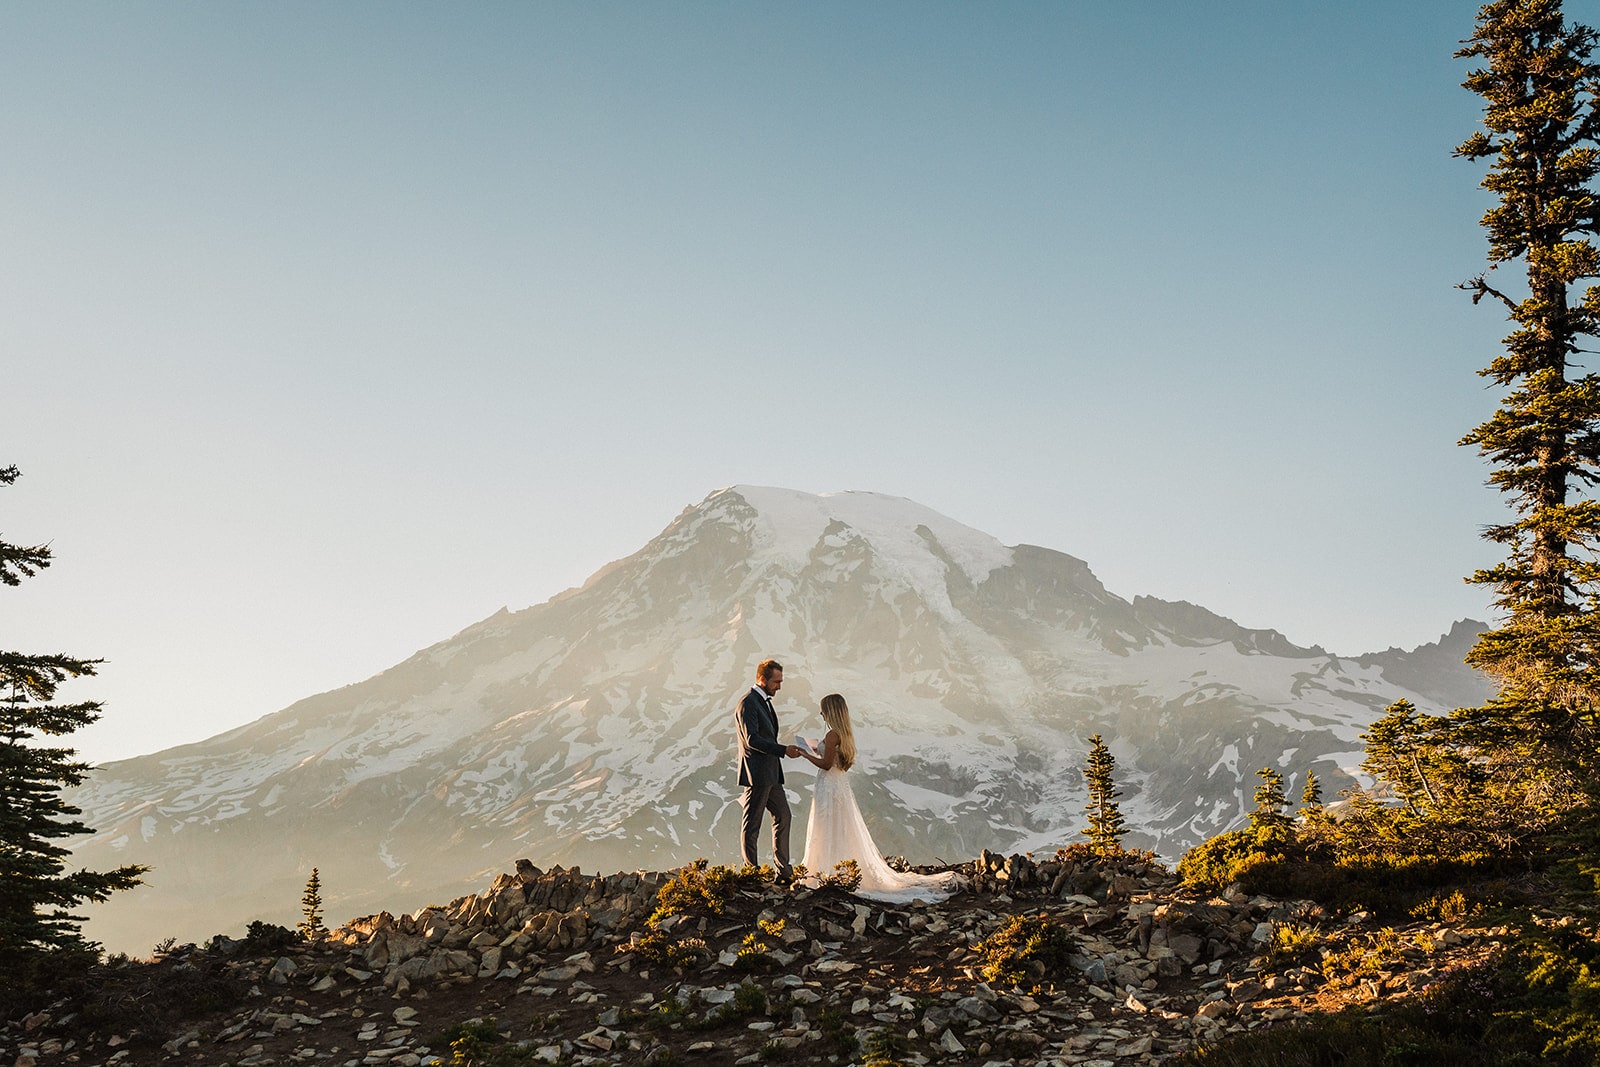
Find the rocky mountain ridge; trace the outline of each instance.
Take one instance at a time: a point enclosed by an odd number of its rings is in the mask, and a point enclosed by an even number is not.
[[[5,1061],[32,1067],[58,1062],[256,1067],[289,1063],[418,1067],[445,1062],[462,1039],[499,1049],[505,1063],[611,1065],[883,1062],[1047,1067],[1157,1064],[1226,1033],[1290,1023],[1309,1014],[1411,998],[1453,966],[1480,961],[1511,935],[1504,927],[1418,920],[1380,930],[1363,914],[1336,919],[1311,902],[1187,893],[1161,865],[1136,855],[1100,859],[1080,847],[1046,858],[988,853],[960,867],[968,888],[948,902],[885,907],[832,886],[786,889],[759,878],[727,884],[718,896],[656,914],[682,872],[629,872],[602,877],[522,862],[478,893],[399,916],[383,913],[345,923],[319,943],[284,941],[270,951],[231,939],[165,949],[136,985],[102,977],[92,1023],[83,1004],[50,1004],[0,1029]],[[991,948],[1017,918],[1051,926],[1064,938],[1059,954],[997,979]],[[1273,950],[1283,929],[1317,931],[1316,950],[1297,955]],[[661,931],[681,953],[679,967],[664,961],[650,931]]]
[[[1483,683],[1459,665],[1460,627],[1435,646],[1347,659],[1294,645],[1273,631],[1246,629],[1199,606],[1108,592],[1082,560],[1041,547],[1010,546],[910,501],[868,493],[808,494],[743,485],[711,494],[632,556],[603,568],[582,586],[522,612],[502,611],[367,681],[317,696],[198,744],[103,766],[71,797],[98,832],[75,850],[86,867],[150,863],[152,885],[91,910],[90,933],[114,948],[140,952],[164,936],[194,938],[256,918],[286,919],[311,867],[320,867],[330,902],[348,911],[375,910],[420,896],[448,900],[521,854],[543,864],[665,868],[704,856],[723,863],[734,858],[737,814],[731,709],[761,657],[774,654],[788,667],[778,709],[785,733],[821,729],[814,710],[824,692],[843,692],[852,704],[860,750],[855,789],[880,848],[928,863],[989,848],[1046,851],[1078,839],[1084,795],[1080,770],[1089,734],[1102,733],[1114,752],[1132,841],[1169,857],[1244,818],[1261,765],[1278,766],[1293,789],[1311,769],[1335,792],[1359,763],[1359,733],[1391,702],[1402,697],[1433,713],[1482,699]],[[802,853],[810,765],[789,764]]]

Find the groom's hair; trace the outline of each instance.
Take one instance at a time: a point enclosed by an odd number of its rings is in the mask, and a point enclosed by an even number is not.
[[[757,678],[759,682],[764,682],[770,679],[773,674],[783,672],[782,664],[773,659],[768,659],[761,662],[758,666],[756,672]]]

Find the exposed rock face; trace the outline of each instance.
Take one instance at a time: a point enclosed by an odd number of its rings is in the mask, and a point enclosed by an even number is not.
[[[815,710],[825,692],[849,697],[861,751],[854,788],[881,849],[925,861],[972,854],[999,841],[1008,851],[1049,850],[1078,839],[1084,796],[1080,770],[1089,733],[1104,734],[1114,752],[1132,841],[1174,859],[1184,848],[1243,819],[1263,764],[1281,768],[1291,790],[1314,768],[1332,795],[1359,759],[1359,732],[1396,698],[1437,713],[1484,696],[1473,674],[1447,671],[1436,648],[1350,660],[1295,646],[1273,631],[1247,630],[1198,606],[1111,594],[1080,559],[1042,548],[1005,545],[909,501],[858,492],[821,496],[742,486],[711,495],[638,552],[541,606],[494,616],[363,683],[320,695],[205,742],[105,766],[72,798],[99,833],[77,849],[84,865],[152,864],[151,885],[91,911],[90,933],[112,947],[140,952],[166,935],[194,938],[259,917],[290,923],[305,878],[318,866],[327,903],[350,913],[455,896],[499,868],[499,856],[526,854],[541,864],[665,868],[703,855],[724,863],[736,857],[737,809],[731,709],[763,655],[776,655],[788,668],[777,706],[785,732],[823,732]],[[789,763],[801,853],[811,766]]]
[[[595,1065],[668,1063],[851,1062],[876,1047],[907,1063],[1034,1065],[1161,1063],[1203,1039],[1279,1023],[1350,1002],[1411,996],[1449,966],[1478,959],[1510,935],[1505,929],[1416,922],[1372,938],[1360,918],[1333,920],[1314,904],[1235,895],[1207,899],[1182,892],[1161,866],[1133,856],[1111,859],[986,854],[961,868],[969,890],[935,906],[884,907],[839,891],[745,887],[726,897],[720,914],[685,912],[659,924],[673,938],[705,941],[699,965],[680,970],[646,959],[640,940],[668,874],[640,872],[599,877],[524,863],[480,893],[397,917],[384,913],[345,923],[321,943],[253,957],[228,940],[171,950],[162,965],[170,982],[198,969],[234,978],[240,1000],[164,1026],[88,1025],[65,1004],[50,1006],[0,1028],[0,1045],[25,1067],[64,1061],[256,1066],[300,1062],[421,1067],[450,1057],[445,1029],[465,1022],[520,1046],[537,1061]],[[1022,986],[984,979],[987,939],[1017,914],[1068,930],[1075,947],[1065,966],[1036,967]],[[1322,963],[1273,962],[1265,952],[1278,926],[1318,924]],[[1363,956],[1350,948],[1381,941],[1388,948],[1347,969],[1333,961]]]
[[[1441,704],[1454,707],[1480,702],[1486,695],[1482,676],[1466,665],[1465,658],[1485,626],[1468,619],[1456,623],[1439,641],[1408,652],[1395,648],[1358,657],[1356,661],[1363,666],[1376,667],[1390,680]]]

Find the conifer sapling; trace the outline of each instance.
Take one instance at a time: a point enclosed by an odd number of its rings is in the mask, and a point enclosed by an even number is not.
[[[327,935],[327,930],[323,923],[322,914],[322,901],[320,895],[320,878],[318,869],[314,867],[308,880],[301,902],[304,917],[297,928],[303,939],[312,942],[319,941]]]
[[[1308,771],[1301,797],[1302,811],[1314,811],[1322,808],[1323,802],[1320,782],[1315,773]]]
[[[1249,815],[1250,826],[1259,843],[1284,843],[1290,838],[1293,824],[1289,816],[1285,813],[1288,806],[1282,775],[1270,767],[1265,767],[1256,773],[1262,780],[1262,785],[1256,789],[1253,797],[1257,806]]]
[[[1091,747],[1085,766],[1085,776],[1088,792],[1087,810],[1090,826],[1080,832],[1090,838],[1090,845],[1097,853],[1104,855],[1122,852],[1121,839],[1127,832],[1115,798],[1121,794],[1114,787],[1112,775],[1115,764],[1114,758],[1100,736],[1096,734],[1089,739]]]

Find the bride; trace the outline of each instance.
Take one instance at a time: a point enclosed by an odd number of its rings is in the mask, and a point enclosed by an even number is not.
[[[860,813],[847,774],[857,755],[848,707],[842,695],[832,693],[821,700],[821,715],[829,729],[823,740],[820,757],[801,747],[799,753],[819,768],[807,829],[804,865],[817,880],[830,874],[837,863],[851,858],[856,861],[862,878],[855,892],[860,896],[892,903],[943,900],[963,888],[962,878],[953,872],[931,875],[897,872],[887,865],[874,843]]]

